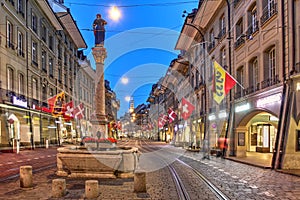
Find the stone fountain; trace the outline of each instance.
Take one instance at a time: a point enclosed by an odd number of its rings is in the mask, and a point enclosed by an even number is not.
[[[84,147],[78,147],[74,146],[72,147],[63,147],[58,149],[57,160],[57,175],[61,176],[76,177],[104,178],[124,178],[133,177],[133,174],[137,166],[138,159],[137,148],[127,147],[115,147],[98,150],[96,148],[88,149]]]
[[[138,149],[130,147],[117,147],[107,144],[97,144],[97,148],[79,147],[75,146],[71,147],[63,147],[58,149],[57,160],[57,175],[61,176],[76,177],[105,178],[114,178],[118,177],[123,178],[132,177],[137,165],[138,160],[137,155]],[[92,48],[93,54],[96,64],[96,77],[99,78],[96,82],[95,100],[95,115],[91,118],[92,126],[92,130],[94,137],[103,138],[108,138],[107,124],[108,124],[105,112],[105,96],[104,73],[104,61],[107,56],[106,50],[102,44],[96,44],[94,48]]]

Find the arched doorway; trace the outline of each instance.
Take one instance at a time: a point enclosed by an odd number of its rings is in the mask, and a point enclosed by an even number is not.
[[[271,154],[273,151],[275,143],[278,126],[278,118],[275,114],[268,111],[256,110],[249,113],[243,117],[236,129],[236,143],[237,157],[241,157],[246,156],[247,152],[251,153],[252,152],[256,152],[265,154],[269,153],[271,158]]]
[[[273,152],[274,147],[275,143],[278,125],[278,118],[272,114],[266,112],[262,112],[249,119],[251,120],[246,124],[248,132],[247,151],[251,152],[255,152],[268,153]]]

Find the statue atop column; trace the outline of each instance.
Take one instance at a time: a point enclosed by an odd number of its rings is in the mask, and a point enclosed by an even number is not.
[[[102,46],[104,45],[105,35],[105,30],[104,26],[108,23],[103,19],[102,19],[100,14],[98,14],[97,13],[96,18],[93,23],[93,28],[95,39],[95,46]]]

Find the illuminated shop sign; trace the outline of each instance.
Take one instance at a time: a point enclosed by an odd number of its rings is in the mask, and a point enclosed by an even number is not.
[[[212,114],[208,116],[208,119],[211,121],[216,119],[216,116],[213,114]]]
[[[13,96],[13,104],[16,105],[27,108],[27,101],[22,99],[17,98],[19,97]]]
[[[227,116],[227,114],[225,110],[221,111],[220,111],[218,115],[219,120],[220,119],[228,117]]]
[[[281,95],[282,97],[281,93],[277,93],[279,94],[272,95],[258,100],[257,103],[257,107],[263,107],[269,104],[277,103],[281,102]]]
[[[239,113],[237,112],[241,112],[246,111],[250,109],[250,104],[248,103],[244,104],[243,104],[239,106],[236,106],[235,111],[235,112]]]

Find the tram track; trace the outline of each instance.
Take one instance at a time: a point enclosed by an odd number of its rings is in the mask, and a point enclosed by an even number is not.
[[[229,198],[202,174],[194,168],[188,164],[178,158],[175,159],[172,163],[168,163],[166,160],[168,156],[160,155],[156,153],[157,157],[163,162],[165,162],[166,166],[170,172],[172,176],[177,193],[180,200],[184,200],[197,199],[201,198],[201,195],[205,195],[207,199],[229,200]],[[139,141],[139,148],[141,153],[155,152],[158,148],[153,148],[153,146],[148,145],[147,142]],[[204,193],[199,195],[199,192]]]

